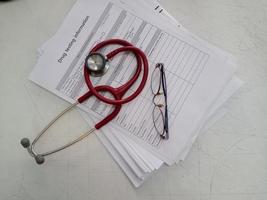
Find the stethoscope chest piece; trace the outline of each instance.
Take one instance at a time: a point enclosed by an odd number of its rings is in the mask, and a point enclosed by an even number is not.
[[[91,76],[93,76],[97,77],[101,76],[105,74],[109,68],[109,63],[106,57],[100,53],[92,52],[94,53],[91,53],[87,56],[85,61],[85,65],[89,72]]]

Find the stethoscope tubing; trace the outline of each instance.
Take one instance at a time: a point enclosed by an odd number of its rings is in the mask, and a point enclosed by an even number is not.
[[[121,40],[117,39],[113,39],[114,43],[129,45],[117,49],[107,54],[107,58],[109,59],[121,52],[125,52],[129,51],[134,53],[136,55],[137,61],[137,67],[136,71],[134,75],[128,82],[121,86],[117,88],[110,88],[110,92],[114,94],[116,93],[119,95],[120,99],[110,99],[104,96],[97,92],[91,81],[88,69],[85,66],[84,69],[85,81],[89,89],[93,94],[95,97],[104,102],[108,104],[115,105],[121,105],[130,102],[140,94],[146,83],[148,75],[148,62],[146,57],[144,53],[139,49],[133,46],[129,43],[125,41],[127,43],[125,43]],[[143,65],[143,75],[140,84],[134,93],[133,93],[129,96],[123,99],[122,98],[123,96],[131,86],[135,83],[138,78],[142,68]],[[112,42],[109,41],[101,43],[100,44],[93,48],[91,52],[94,52],[111,43]]]

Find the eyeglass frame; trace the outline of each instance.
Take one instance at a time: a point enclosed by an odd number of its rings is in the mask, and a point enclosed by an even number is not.
[[[162,139],[169,139],[169,134],[168,117],[168,113],[167,94],[167,87],[165,70],[164,65],[163,63],[157,63],[154,70],[153,70],[151,78],[151,90],[153,95],[153,102],[154,106],[153,113],[156,111],[154,111],[157,107],[160,111],[162,116],[163,124],[163,129],[161,134],[160,131],[159,131],[155,123],[154,114],[152,115],[153,117],[153,121],[155,129]],[[158,67],[160,71],[160,79],[158,88],[156,93],[155,94],[152,87],[153,83],[153,75],[157,69]],[[158,104],[155,102],[155,98],[160,95],[164,95],[164,98],[165,104]],[[164,105],[165,108],[164,115],[163,112],[161,109]],[[161,92],[161,87],[162,89],[163,92]]]

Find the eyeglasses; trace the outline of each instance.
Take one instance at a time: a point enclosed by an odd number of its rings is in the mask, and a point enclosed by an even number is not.
[[[167,88],[165,71],[163,63],[157,63],[153,72],[152,71],[151,84],[151,90],[154,96],[153,97],[153,102],[154,106],[153,111],[152,117],[153,115],[153,121],[155,129],[162,139],[168,139],[169,137],[168,122],[168,116],[167,95]]]

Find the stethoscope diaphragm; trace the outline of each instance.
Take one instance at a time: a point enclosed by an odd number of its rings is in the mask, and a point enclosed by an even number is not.
[[[85,61],[85,65],[89,72],[91,76],[99,77],[104,75],[107,71],[109,68],[109,63],[107,59],[103,54],[95,52],[94,52],[92,53],[91,53],[87,56]]]

